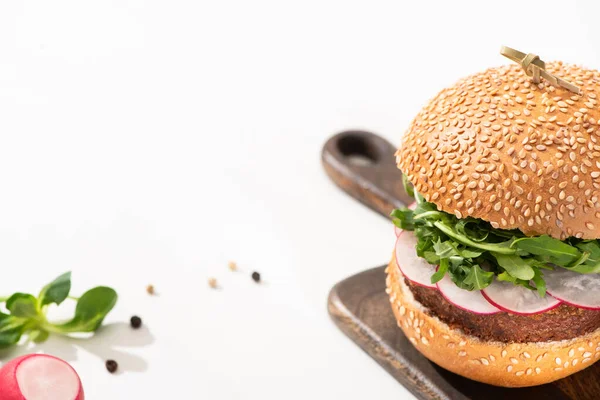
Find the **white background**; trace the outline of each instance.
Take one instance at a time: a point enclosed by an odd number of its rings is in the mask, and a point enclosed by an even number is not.
[[[320,148],[329,135],[348,128],[369,128],[396,143],[418,109],[441,88],[469,73],[508,62],[497,53],[502,44],[553,58],[600,68],[598,10],[593,2],[450,2],[308,1],[241,1],[45,0],[41,1],[2,1],[0,10],[0,292],[34,291],[65,270],[72,270],[76,294],[101,283],[116,287],[121,297],[104,330],[92,340],[76,342],[55,338],[37,348],[2,354],[4,360],[28,350],[49,352],[68,359],[80,373],[89,399],[170,398],[225,399],[409,399],[409,393],[335,328],[325,311],[329,287],[346,276],[386,262],[393,247],[391,225],[341,192],[328,181],[320,166]],[[125,324],[133,313],[142,316],[147,329],[134,332]],[[107,357],[119,361],[122,373],[110,376],[102,364]],[[252,270],[260,271],[266,283],[257,286],[248,276]],[[223,290],[209,290],[207,277],[217,277]],[[161,296],[149,298],[144,289],[153,282]],[[235,260],[242,270],[234,274],[227,269],[228,260]]]

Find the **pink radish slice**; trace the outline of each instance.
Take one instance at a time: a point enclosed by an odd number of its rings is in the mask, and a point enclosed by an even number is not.
[[[403,275],[414,283],[435,289],[436,285],[431,283],[431,276],[434,274],[437,267],[428,263],[426,260],[418,256],[415,248],[417,240],[413,233],[409,231],[402,231],[396,242],[395,251],[396,261]]]
[[[562,268],[558,267],[553,270],[548,270],[543,272],[547,287],[547,291],[559,300],[577,307],[596,310],[600,308],[600,274],[581,274]]]
[[[84,394],[80,379],[74,369],[66,362],[53,356],[42,354],[30,354],[15,359],[4,365],[0,370],[0,400],[44,400],[48,399],[63,400],[84,400]]]
[[[482,294],[491,304],[504,311],[521,315],[527,315],[541,313],[551,310],[561,304],[560,301],[548,294],[543,298],[539,296],[537,292],[508,282],[494,280],[491,285],[482,290]]]
[[[446,274],[442,280],[437,283],[437,287],[444,298],[457,307],[467,311],[479,314],[494,314],[502,311],[486,300],[480,291],[470,291],[459,288],[451,279],[447,274]]]

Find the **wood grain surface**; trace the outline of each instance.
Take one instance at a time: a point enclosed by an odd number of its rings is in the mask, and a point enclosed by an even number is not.
[[[436,366],[418,352],[406,338],[401,329],[397,327],[385,289],[385,275],[383,266],[368,270],[339,282],[330,292],[328,303],[329,313],[338,327],[419,399],[436,400],[488,399],[535,400],[539,399],[562,400],[568,399],[577,400],[600,399],[600,362],[576,374],[551,384],[536,387],[513,389],[496,387],[480,383],[461,377]],[[325,170],[335,184],[351,196],[378,213],[388,217],[392,209],[411,203],[412,199],[405,193],[401,181],[401,174],[395,164],[395,147],[381,137],[367,131],[345,131],[334,136],[323,146],[322,161]]]
[[[378,213],[388,216],[393,209],[411,203],[412,199],[405,193],[401,180],[403,176],[396,166],[394,153],[396,148],[386,140],[372,133],[364,131],[346,131],[338,134],[329,139],[325,144],[322,151],[322,163],[326,172],[335,184],[351,196]]]

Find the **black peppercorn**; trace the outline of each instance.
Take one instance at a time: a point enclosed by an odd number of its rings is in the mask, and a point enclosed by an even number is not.
[[[137,329],[141,327],[142,323],[142,321],[140,317],[136,316],[132,316],[130,320],[130,325],[131,323],[132,328]]]
[[[254,281],[258,283],[259,281],[260,283],[261,278],[260,273],[259,273],[255,271],[256,272],[253,272],[251,276]]]
[[[118,364],[117,363],[115,360],[107,360],[105,364],[106,364],[106,367],[109,372],[112,373],[116,372],[118,368]]]

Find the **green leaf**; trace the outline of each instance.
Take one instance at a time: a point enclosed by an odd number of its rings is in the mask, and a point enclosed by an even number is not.
[[[584,263],[589,259],[590,253],[588,252],[583,252],[579,258],[565,267],[571,269],[576,267]]]
[[[440,260],[439,256],[434,252],[432,251],[424,251],[423,254],[422,258],[424,258],[429,264],[433,264],[434,265],[439,264]]]
[[[415,229],[413,218],[413,211],[407,208],[393,210],[390,215],[394,224],[401,229],[411,231]]]
[[[592,240],[590,241],[584,241],[577,244],[576,246],[580,251],[589,253],[588,261],[594,263],[600,262],[600,245],[597,240]]]
[[[441,259],[446,258],[453,256],[458,255],[458,251],[451,241],[442,242],[438,237],[438,241],[433,245],[436,255]]]
[[[41,306],[54,303],[59,305],[68,297],[71,287],[71,272],[66,272],[44,287],[38,296],[40,305]]]
[[[445,234],[458,242],[471,247],[501,254],[515,254],[516,251],[510,247],[511,241],[504,242],[498,243],[481,243],[474,241],[467,237],[459,234],[450,227],[439,221],[432,223]]]
[[[593,263],[587,262],[582,264],[581,264],[574,267],[570,267],[566,268],[568,269],[575,272],[583,274],[589,274],[600,273],[600,262]]]
[[[525,237],[523,233],[517,230],[506,230],[493,228],[489,222],[470,217],[458,219],[455,215],[440,211],[435,204],[427,202],[418,192],[414,192],[417,205],[414,210],[403,209],[392,212],[392,217],[396,225],[404,229],[413,231],[417,239],[416,254],[430,263],[440,265],[438,272],[432,276],[432,281],[437,281],[447,274],[458,287],[470,290],[487,283],[487,279],[494,274],[500,279],[542,293],[546,290],[542,270],[563,267],[579,273],[600,273],[600,241],[571,238],[563,241],[544,235],[537,237]],[[486,272],[480,267],[489,263],[491,272]]]
[[[522,280],[518,279],[512,276],[505,271],[496,276],[496,278],[500,281],[504,281],[512,283],[516,285],[522,286],[530,290],[535,290],[537,289],[528,282],[530,281]],[[545,281],[544,284],[545,286]]]
[[[18,343],[26,327],[27,319],[18,318],[0,312],[0,348],[4,348],[9,347]]]
[[[493,272],[487,272],[482,269],[479,265],[474,265],[469,272],[465,278],[463,282],[473,288],[471,290],[481,290],[485,288],[491,284],[493,280],[494,274]]]
[[[583,274],[600,273],[600,246],[597,240],[591,241],[586,241],[579,243],[576,245],[578,249],[584,252],[584,254],[589,254],[588,258],[583,263],[575,265],[568,266],[568,269]]]
[[[404,174],[402,174],[402,182],[405,190],[408,195],[413,198],[415,197],[414,189],[412,185],[409,181],[407,176]]]
[[[499,274],[498,274],[496,278],[500,281],[511,282],[509,283],[517,284],[518,279],[509,274],[509,273],[505,271]]]
[[[476,242],[482,242],[486,240],[490,233],[488,227],[480,227],[480,221],[472,218],[467,218],[456,221],[455,228],[456,232],[464,236],[468,237],[472,240]]]
[[[22,327],[18,327],[11,330],[0,332],[0,348],[4,348],[9,347],[18,343],[23,333]]]
[[[35,329],[28,333],[28,335],[29,339],[35,343],[41,343],[45,342],[48,338],[50,333],[46,330],[42,329]]]
[[[30,294],[24,293],[15,293],[5,300],[5,305],[10,314],[0,313],[0,349],[18,344],[23,335],[27,335],[29,340],[38,343],[46,341],[51,333],[91,332],[96,330],[101,324],[106,316],[113,308],[117,300],[117,294],[113,289],[106,287],[97,287],[86,292],[78,301],[73,319],[67,323],[59,324],[52,324],[46,320],[46,305],[54,303],[59,304],[67,298],[70,290],[70,272],[60,276],[41,290],[39,299]]]
[[[440,259],[440,264],[437,271],[431,276],[431,283],[434,284],[442,280],[448,270],[449,266],[449,264],[448,259]]]
[[[23,318],[34,318],[38,316],[37,300],[34,296],[30,294],[20,293],[16,293],[10,296],[6,302],[6,307],[10,312],[12,316]]]
[[[535,285],[537,291],[540,297],[545,297],[546,291],[546,284],[543,278],[543,274],[541,270],[540,270],[536,268],[534,270],[535,273],[533,278],[532,279]]]
[[[413,222],[414,220],[425,219],[430,221],[433,220],[438,220],[442,219],[447,215],[444,213],[436,210],[432,210],[430,211],[426,211],[418,213],[419,212],[415,212],[413,216]]]
[[[482,255],[483,253],[483,251],[479,250],[473,250],[468,248],[464,248],[466,249],[459,250],[459,255],[465,258],[476,258]]]
[[[532,254],[540,256],[547,256],[555,263],[561,265],[567,265],[576,261],[582,254],[574,247],[557,239],[551,237],[546,235],[535,237],[531,237],[516,239],[511,246],[520,249]]]
[[[75,312],[74,318],[69,322],[59,325],[55,325],[56,329],[64,333],[73,332],[93,332],[99,327],[106,316],[112,309],[116,303],[117,299],[117,294],[112,288],[100,286],[92,289],[83,294],[78,301]]]
[[[533,269],[525,260],[520,257],[516,255],[497,254],[493,253],[493,255],[497,261],[499,266],[503,268],[511,275],[516,278],[524,280],[530,280],[534,277],[535,273]]]

